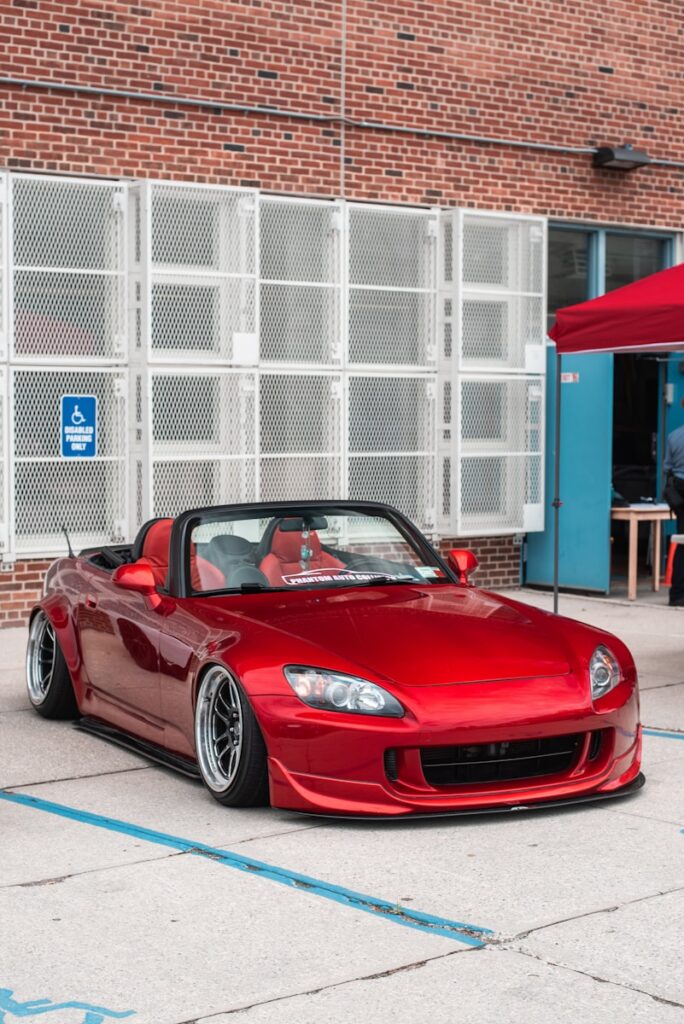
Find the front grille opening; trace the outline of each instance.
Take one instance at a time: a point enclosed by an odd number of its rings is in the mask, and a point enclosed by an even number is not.
[[[421,761],[426,782],[433,786],[452,786],[526,779],[558,774],[568,770],[577,758],[583,739],[582,733],[570,735],[447,747],[421,748]]]
[[[396,781],[398,777],[397,753],[396,749],[389,749],[385,751],[384,758],[384,765],[386,777],[391,781]]]
[[[605,730],[596,730],[591,733],[591,736],[588,753],[588,761],[591,762],[595,761],[600,754],[603,742],[604,734]]]

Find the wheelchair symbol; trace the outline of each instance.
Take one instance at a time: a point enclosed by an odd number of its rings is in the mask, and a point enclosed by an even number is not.
[[[71,417],[71,421],[73,425],[78,426],[82,425],[86,420],[85,416],[81,412],[77,404],[75,404]]]

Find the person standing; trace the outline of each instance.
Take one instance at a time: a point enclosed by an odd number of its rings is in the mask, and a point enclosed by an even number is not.
[[[667,438],[664,465],[665,472],[672,474],[674,485],[682,497],[682,503],[676,508],[677,524],[677,534],[684,534],[684,424],[670,433]],[[669,601],[669,605],[684,607],[684,545],[679,544],[675,555]],[[681,405],[684,409],[684,398]]]

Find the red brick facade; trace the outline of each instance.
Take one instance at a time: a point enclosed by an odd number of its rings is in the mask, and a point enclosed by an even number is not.
[[[140,6],[100,1],[7,0],[0,15],[0,75],[9,78],[70,83],[89,87],[150,93],[159,100],[129,99],[1,85],[0,164],[27,170],[200,180],[304,194],[339,195],[341,190],[351,198],[518,210],[565,218],[680,227],[683,169],[656,165],[632,175],[591,170],[591,156],[395,133],[355,124],[369,122],[581,148],[630,141],[662,159],[684,160],[681,10],[666,0],[628,0],[612,6],[609,24],[604,4],[590,0],[519,0],[503,5],[493,0],[434,3],[347,0],[345,26],[342,4],[319,0],[179,3],[154,1]],[[315,115],[319,122],[221,110],[210,103],[276,107]],[[164,102],[174,96],[208,101],[203,107]]]
[[[343,3],[308,0],[282,2],[206,0],[182,3],[154,0],[138,6],[101,0],[6,0],[0,11],[0,78],[76,86],[63,92],[39,85],[0,84],[0,166],[26,171],[195,180],[298,194],[525,212],[561,219],[681,228],[684,169],[657,161],[684,161],[684,87],[680,70],[684,53],[681,5],[663,0],[622,0],[610,7],[594,0],[463,0],[438,3],[349,0]],[[44,562],[30,561],[0,575],[0,626],[19,622],[38,595]],[[656,162],[632,175],[592,170],[590,152],[564,152],[507,144],[515,141],[582,149],[627,141],[647,150]],[[518,549],[510,538],[467,541],[484,563],[478,581],[494,587],[518,582]],[[280,108],[298,116],[220,109],[216,104]],[[472,141],[419,134],[428,131],[486,137],[499,142]],[[96,90],[147,92],[151,98],[118,98]],[[362,123],[373,122],[407,130],[393,131]]]

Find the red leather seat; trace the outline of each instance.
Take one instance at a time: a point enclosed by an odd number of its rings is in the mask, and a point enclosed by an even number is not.
[[[271,586],[281,586],[284,582],[283,577],[290,574],[298,574],[313,570],[329,568],[343,568],[343,563],[323,550],[317,533],[313,531],[306,537],[299,531],[283,531],[278,527],[273,534],[270,551],[263,559],[259,567]],[[308,549],[310,557],[302,559],[302,548]],[[305,568],[301,565],[305,561]]]
[[[173,519],[159,519],[148,528],[142,547],[142,557],[151,565],[157,586],[164,587],[167,578],[169,563],[169,553]],[[220,589],[225,586],[225,575],[215,566],[197,554],[193,544],[191,552],[191,580],[193,589],[199,591]]]
[[[168,570],[170,541],[173,519],[167,518],[158,520],[151,525],[147,531],[143,542],[141,555],[152,567],[157,586],[165,586]]]

